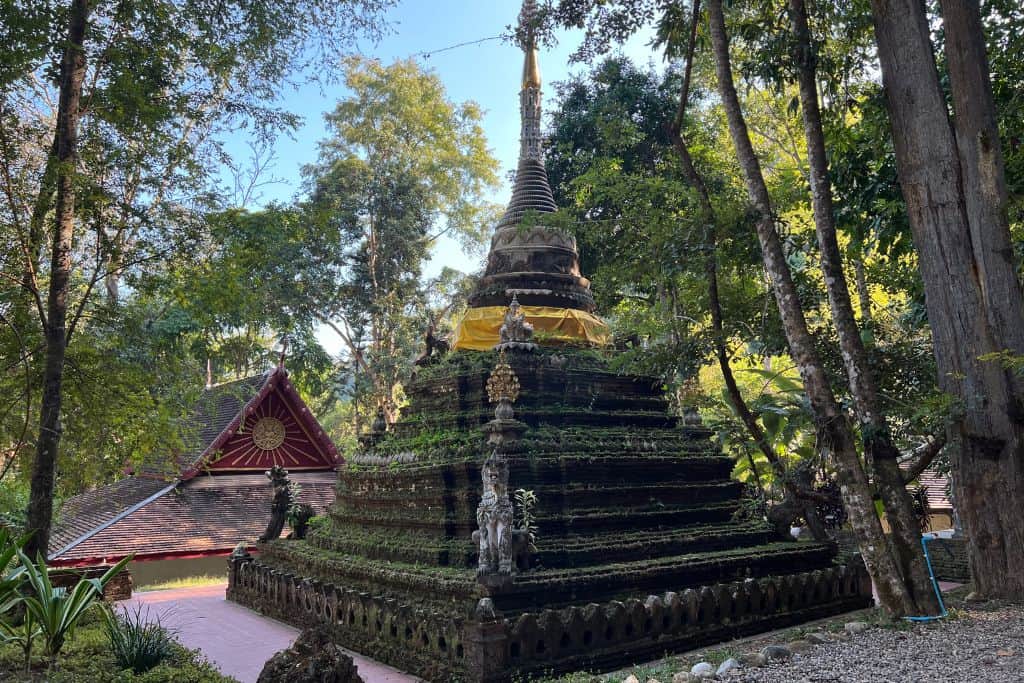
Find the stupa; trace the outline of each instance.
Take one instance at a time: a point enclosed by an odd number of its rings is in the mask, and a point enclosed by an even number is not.
[[[533,28],[536,3],[526,0],[517,33],[526,58],[520,95],[522,118],[521,154],[509,208],[496,228],[484,277],[456,334],[453,353],[422,368],[407,388],[409,403],[396,425],[367,437],[339,470],[336,501],[303,540],[266,543],[257,558],[245,553],[230,560],[228,598],[296,626],[325,625],[341,645],[433,681],[494,682],[580,669],[607,670],[697,646],[870,605],[871,586],[861,564],[837,565],[834,544],[779,540],[764,522],[739,519],[741,487],[729,477],[733,465],[699,421],[672,416],[659,379],[619,374],[609,368],[608,329],[595,313],[588,281],[580,273],[575,240],[543,220],[555,209],[540,147],[540,78]]]

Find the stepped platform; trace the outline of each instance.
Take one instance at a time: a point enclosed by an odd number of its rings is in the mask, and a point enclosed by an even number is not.
[[[514,414],[527,428],[508,448],[509,488],[531,490],[538,498],[533,514],[536,547],[510,581],[491,583],[477,580],[476,515],[481,493],[481,467],[491,448],[481,427],[494,416],[485,385],[498,356],[491,352],[457,352],[426,368],[407,389],[410,400],[403,419],[369,450],[349,457],[339,473],[336,500],[328,514],[317,520],[307,540],[268,543],[258,558],[242,557],[232,559],[228,598],[295,625],[328,624],[342,645],[433,681],[508,681],[513,677],[586,668],[609,669],[672,651],[791,624],[869,605],[871,590],[862,566],[836,566],[833,544],[782,541],[764,523],[738,519],[741,488],[728,477],[734,463],[720,452],[709,429],[673,417],[659,381],[621,374],[609,366],[610,354],[593,350],[542,347],[533,352],[507,355],[522,388]]]

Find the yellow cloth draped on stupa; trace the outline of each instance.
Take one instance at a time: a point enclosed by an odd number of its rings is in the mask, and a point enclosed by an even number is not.
[[[555,307],[522,305],[521,309],[529,323],[533,325],[535,337],[533,341],[540,343],[606,346],[611,338],[607,325],[599,317],[581,310]],[[508,308],[503,306],[488,306],[468,309],[455,331],[453,348],[483,351],[491,350],[500,341],[499,332]]]

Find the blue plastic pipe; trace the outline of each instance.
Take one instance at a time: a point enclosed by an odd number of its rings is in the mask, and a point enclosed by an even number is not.
[[[922,535],[921,541],[930,577],[941,611],[940,615],[932,616],[914,616],[904,617],[908,620],[914,622],[929,622],[939,620],[945,618],[948,614],[941,593],[938,583],[933,570],[927,543],[935,538],[931,535]]]

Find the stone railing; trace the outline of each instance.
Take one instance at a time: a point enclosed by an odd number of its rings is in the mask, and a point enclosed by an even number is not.
[[[787,576],[714,585],[648,597],[643,601],[635,599],[524,614],[503,622],[507,634],[506,667],[524,673],[552,670],[607,669],[660,656],[666,651],[684,649],[775,628],[866,605],[871,595],[870,581],[861,566],[835,568]],[[628,652],[623,652],[623,644],[628,644]],[[492,658],[502,654],[494,651]]]
[[[319,623],[329,625],[340,644],[431,680],[446,681],[457,679],[480,683],[511,680],[512,675],[579,670],[606,670],[689,648],[799,623],[870,605],[871,583],[861,563],[798,574],[712,585],[659,596],[530,612],[508,618],[478,610],[476,616],[434,611],[276,570],[250,558],[233,558],[230,566],[227,598],[301,627]]]
[[[229,560],[229,581],[226,598],[299,627],[327,625],[339,644],[432,679],[448,681],[447,674],[463,672],[465,649],[461,639],[462,620],[452,615],[442,615],[414,605],[403,604],[398,601],[276,570],[248,557],[234,557]]]

